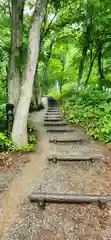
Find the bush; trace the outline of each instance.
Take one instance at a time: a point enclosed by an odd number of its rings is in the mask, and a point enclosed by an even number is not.
[[[0,107],[0,120],[3,119],[5,119],[6,114],[5,113],[6,104],[1,104]]]
[[[79,90],[72,96],[67,99],[65,98],[63,99],[62,110],[68,121],[74,124],[78,124],[78,123],[85,127],[88,133],[95,139],[104,142],[110,142],[111,140],[111,94],[107,93],[104,91],[99,89],[99,88],[90,87],[88,88]]]
[[[21,148],[22,147],[18,147],[14,145],[13,144],[11,138],[12,137],[7,137],[5,133],[1,133],[0,131],[0,152],[5,151],[20,151],[25,152],[34,151],[34,145],[35,147],[36,139],[37,135],[35,127],[32,121],[28,121],[28,127],[27,125],[28,133],[28,145],[25,146]]]
[[[70,97],[73,93],[75,90],[75,85],[70,83],[66,83],[68,84],[64,84],[62,88],[62,96],[60,92],[59,90],[57,93],[55,88],[51,89],[51,92],[49,92],[48,96],[51,96],[59,100],[61,97],[63,98]]]

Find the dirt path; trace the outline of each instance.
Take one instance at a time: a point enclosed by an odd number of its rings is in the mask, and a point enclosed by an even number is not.
[[[32,115],[33,120],[36,122],[40,132],[39,140],[40,140],[37,146],[37,152],[31,155],[31,160],[24,170],[21,177],[20,175],[12,184],[9,189],[9,190],[4,199],[4,215],[1,220],[4,234],[2,239],[7,240],[75,240],[111,240],[111,204],[108,203],[106,209],[99,209],[97,204],[84,205],[54,204],[48,204],[45,210],[43,211],[39,209],[36,203],[30,204],[28,197],[32,190],[53,192],[60,193],[91,194],[111,194],[111,178],[110,174],[111,166],[107,164],[107,162],[103,155],[102,149],[94,142],[88,139],[84,131],[76,127],[73,133],[58,134],[54,133],[46,133],[45,128],[43,126],[43,113]],[[95,163],[87,162],[59,162],[55,165],[54,163],[48,163],[46,157],[51,154],[68,156],[74,154],[77,156],[88,154],[97,154],[101,156],[101,161],[96,161]],[[77,143],[59,144],[48,143],[49,139],[50,138],[58,136],[59,138],[68,136],[70,138],[72,135],[76,137],[85,137],[86,142],[82,144]]]
[[[17,177],[12,183],[5,195],[3,201],[3,214],[1,218],[0,219],[0,227],[1,237],[0,239],[2,239],[3,233],[7,231],[10,227],[10,226],[17,218],[19,211],[19,206],[23,201],[27,197],[37,184],[44,168],[46,167],[46,161],[45,157],[47,153],[48,155],[49,146],[46,135],[43,128],[41,126],[43,122],[43,112],[41,112],[36,114],[35,113],[34,118],[32,114],[32,118],[36,123],[37,121],[37,129],[39,129],[39,140],[37,144],[37,149],[35,153],[31,153],[29,157],[30,157],[30,161],[25,168],[22,173],[22,175],[18,175]]]

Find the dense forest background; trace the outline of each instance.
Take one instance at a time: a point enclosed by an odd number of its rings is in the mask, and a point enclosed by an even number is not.
[[[40,0],[36,1],[24,0],[0,0],[0,119],[5,119],[5,107],[6,103],[12,103],[15,107],[14,121],[10,139],[5,136],[3,132],[0,135],[0,140],[4,146],[12,149],[12,144],[20,148],[28,145],[28,136],[27,123],[30,106],[37,110],[41,102],[41,97],[45,94],[51,95],[62,101],[62,111],[70,122],[84,125],[91,136],[100,141],[107,142],[111,142],[111,51],[111,29],[110,25],[111,19],[111,0],[74,0],[61,1],[51,0]],[[56,93],[56,84],[58,82],[59,89]]]

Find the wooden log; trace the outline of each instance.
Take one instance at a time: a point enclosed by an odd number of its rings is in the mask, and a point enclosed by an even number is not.
[[[46,119],[51,119],[49,118],[55,119],[55,118],[59,119],[63,119],[64,118],[59,115],[44,115],[45,120]]]
[[[49,142],[54,143],[66,143],[75,142],[73,143],[78,142],[83,143],[84,141],[84,139],[80,138],[75,139],[77,138],[71,139],[67,139],[63,138],[62,140],[62,138],[60,139],[52,138],[54,139],[49,139]]]
[[[61,194],[51,193],[46,193],[42,192],[42,193],[37,192],[30,194],[30,201],[33,202],[38,202],[41,207],[45,204],[43,203],[53,203],[74,204],[87,204],[95,202],[102,203],[111,202],[111,195],[80,195],[71,194],[63,193],[65,194],[59,193]]]
[[[44,121],[63,121],[63,118],[44,118]]]
[[[69,124],[66,122],[46,122],[45,121],[44,126],[65,126]]]
[[[53,114],[47,114],[49,115],[45,114],[44,117],[47,118],[64,118],[59,114],[55,114],[57,115]]]
[[[46,112],[50,112],[48,113],[53,112],[59,112],[59,109],[46,109]]]
[[[47,109],[59,109],[59,106],[57,105],[53,106],[48,106]]]
[[[58,112],[54,112],[54,114],[51,112],[47,112],[44,114],[48,116],[52,115],[57,116],[61,114]]]
[[[49,163],[51,161],[55,163],[57,163],[59,161],[90,161],[94,163],[96,161],[94,160],[100,159],[100,157],[94,156],[52,156],[48,157],[48,159]]]
[[[53,111],[51,110],[59,110],[60,108],[59,107],[49,108],[47,107],[46,109],[47,111],[49,110]]]
[[[52,115],[54,114],[48,115],[46,115],[45,113],[44,118],[64,118],[58,114],[59,115]]]
[[[73,129],[56,129],[52,128],[54,129],[49,128],[48,130],[47,128],[47,132],[61,132],[65,133],[66,132],[71,132],[75,130]]]

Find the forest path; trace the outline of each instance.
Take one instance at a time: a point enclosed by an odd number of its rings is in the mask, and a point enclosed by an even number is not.
[[[3,233],[7,231],[10,227],[10,226],[17,218],[19,211],[19,207],[22,203],[28,196],[37,184],[44,168],[46,167],[46,160],[45,158],[48,153],[49,149],[49,145],[46,134],[43,127],[43,119],[44,111],[42,111],[35,113],[31,114],[31,119],[35,122],[37,126],[38,134],[39,139],[37,143],[37,147],[36,152],[32,153],[29,154],[29,157],[30,161],[23,170],[22,173],[18,174],[16,179],[12,182],[8,189],[8,190],[4,196],[2,206],[3,210],[2,211],[3,213],[0,219],[0,230],[1,236],[0,234],[0,239],[2,239]]]
[[[110,239],[111,235],[111,206],[109,202],[106,208],[101,210],[97,204],[91,204],[85,205],[77,204],[48,204],[43,212],[36,203],[30,203],[29,198],[30,193],[34,190],[41,191],[61,193],[88,194],[111,194],[111,179],[110,172],[111,166],[106,164],[106,160],[103,155],[102,148],[95,142],[88,138],[84,130],[78,127],[74,127],[74,132],[66,133],[46,133],[47,127],[43,127],[44,113],[42,110],[41,112],[32,114],[31,117],[36,124],[39,131],[39,140],[37,144],[37,152],[30,155],[31,160],[23,171],[11,185],[4,199],[3,208],[3,215],[1,219],[2,235],[0,239],[9,240],[55,240],[87,240],[94,239],[101,240]],[[56,164],[47,162],[47,157],[50,153],[52,154],[68,156],[74,154],[77,156],[81,155],[85,156],[89,154],[98,154],[104,158],[93,163],[91,162],[59,162]],[[74,137],[78,138],[83,136],[86,140],[83,144],[79,143],[71,143],[59,144],[49,143],[49,139],[55,137],[61,138],[62,137],[66,138],[68,136],[69,138]],[[65,130],[68,127],[64,126]]]

